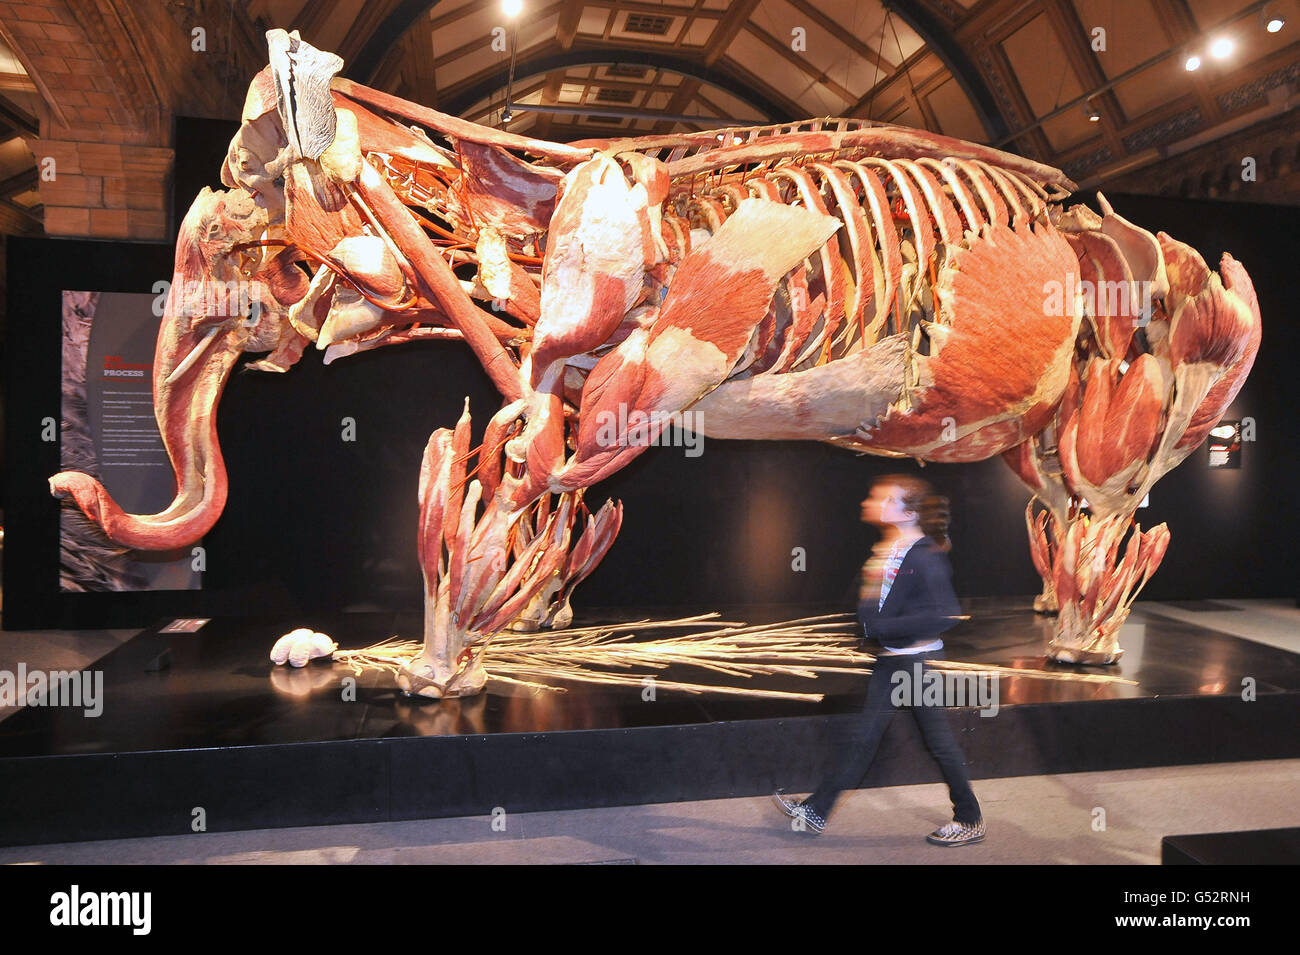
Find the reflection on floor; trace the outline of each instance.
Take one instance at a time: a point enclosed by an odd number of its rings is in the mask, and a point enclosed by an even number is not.
[[[345,663],[321,661],[300,670],[273,666],[266,655],[277,637],[297,625],[329,632],[342,647],[368,647],[392,637],[418,634],[423,623],[418,613],[317,614],[294,620],[247,617],[213,619],[197,633],[161,634],[152,627],[96,664],[108,702],[99,718],[87,719],[75,708],[33,708],[0,724],[0,757],[167,751],[280,743],[677,726],[826,715],[859,711],[866,679],[859,673],[823,672],[814,680],[781,672],[745,678],[678,664],[659,670],[631,666],[629,674],[653,673],[656,681],[686,680],[825,695],[821,701],[747,698],[712,692],[694,695],[669,690],[646,697],[639,679],[624,687],[584,683],[558,694],[494,681],[484,694],[458,701],[416,704],[398,692],[392,673],[370,668],[357,676]],[[1193,612],[1187,622],[1162,613],[1134,612],[1119,634],[1124,657],[1114,667],[1074,667],[1049,664],[1043,653],[1056,621],[1033,612],[1026,599],[967,598],[962,609],[972,617],[943,635],[948,660],[1002,667],[997,693],[1001,706],[1237,696],[1248,677],[1259,693],[1300,693],[1300,657],[1291,651],[1225,635],[1206,625],[1216,617],[1259,619],[1253,631],[1278,637],[1261,611]],[[724,619],[759,624],[789,621],[819,608],[755,604],[745,608],[718,607]],[[574,625],[677,617],[667,608],[593,608]],[[1097,683],[1039,677],[1043,669],[1059,676],[1119,677],[1125,682]],[[1105,769],[1101,764],[1043,766],[1052,771]],[[1290,758],[1290,751],[1269,751],[1259,757]],[[1000,771],[1019,775],[1029,767],[1007,765]],[[28,671],[39,668],[39,661],[27,659]]]
[[[749,798],[521,814],[506,817],[504,831],[496,831],[489,816],[378,824],[252,831],[0,849],[0,863],[127,864],[468,864],[477,863],[802,864],[873,863],[914,864],[1159,864],[1161,837],[1173,834],[1300,826],[1294,793],[1300,781],[1300,760],[1276,760],[1062,775],[1000,778],[975,782],[989,831],[984,844],[947,849],[927,845],[922,836],[947,820],[946,789],[939,784],[860,790],[845,795],[823,835],[795,832],[767,798]]]
[[[1300,655],[1300,609],[1288,599],[1220,599],[1212,601],[1138,602],[1121,635],[1121,644],[1129,652],[1119,667],[1094,670],[1140,680],[1140,687],[1107,687],[1106,698],[1187,692],[1207,692],[1202,673],[1185,686],[1190,675],[1180,671],[1196,661],[1174,654],[1171,659],[1166,643],[1182,641],[1180,623],[1199,630],[1229,634],[1257,644]],[[1051,617],[1017,614],[1015,638],[1002,627],[1007,598],[969,598],[962,604],[976,619],[949,633],[950,659],[1008,664],[1011,654],[1014,666],[1042,667],[1041,648],[1054,625]],[[0,671],[15,672],[21,661],[29,671],[79,669],[98,661],[141,631],[129,630],[60,631],[0,632]],[[1007,679],[1002,687],[1003,703],[1038,702],[1070,697],[1083,689],[1079,685]],[[721,701],[693,718],[706,721],[735,718],[743,707]],[[317,667],[308,672],[272,672],[284,682],[329,679],[329,670]],[[1160,646],[1147,648],[1147,621],[1176,630]],[[391,677],[373,672],[361,682],[391,684]],[[0,721],[19,711],[16,706],[0,706]],[[816,689],[837,692],[834,679],[827,679]],[[186,745],[211,745],[213,741],[185,740]],[[234,620],[214,622],[213,627],[239,625]],[[418,630],[418,618],[406,623]],[[224,739],[216,742],[228,744],[243,741]],[[1213,661],[1201,660],[1202,669]],[[389,635],[376,632],[376,640]],[[240,700],[248,688],[241,686]],[[792,713],[809,712],[794,707]]]
[[[1300,610],[1292,599],[1216,599],[1210,603],[1220,606],[1210,609],[1195,610],[1184,605],[1188,602],[1151,602],[1141,601],[1135,604],[1135,610],[1167,617],[1300,654]]]
[[[52,630],[21,632],[0,631],[0,671],[16,673],[20,662],[25,663],[28,671],[43,670],[82,670],[97,661],[141,631],[137,629],[118,629],[114,630]],[[18,705],[0,705],[0,721],[20,710]]]

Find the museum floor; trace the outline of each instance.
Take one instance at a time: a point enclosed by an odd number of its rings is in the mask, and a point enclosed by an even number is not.
[[[937,784],[858,790],[846,795],[824,835],[793,832],[767,798],[747,798],[518,814],[507,819],[505,831],[495,832],[486,816],[387,823],[216,833],[0,849],[0,864],[613,864],[1158,864],[1163,835],[1296,826],[1300,821],[1294,794],[1300,781],[1300,760],[1274,760],[1047,776],[1011,777],[976,781],[989,832],[985,843],[958,849],[929,846],[921,836],[945,821],[946,792]],[[1106,831],[1092,830],[1095,807],[1106,809]]]
[[[465,862],[594,863],[810,863],[815,862],[1158,863],[1163,835],[1300,826],[1294,796],[1300,777],[1300,758],[1205,763],[1089,772],[1048,772],[977,779],[974,787],[984,807],[990,835],[986,843],[956,851],[931,847],[920,837],[945,819],[946,793],[938,783],[880,786],[848,794],[822,837],[793,832],[766,799],[758,796],[510,814],[501,832],[484,816],[269,829],[0,848],[0,863],[296,863]],[[1284,599],[1139,603],[1132,620],[1176,621],[1290,654],[1300,654],[1300,609]],[[86,666],[121,645],[133,632],[62,633],[0,634],[0,670],[24,660],[29,668]],[[1105,809],[1106,829],[1094,829],[1097,808]]]

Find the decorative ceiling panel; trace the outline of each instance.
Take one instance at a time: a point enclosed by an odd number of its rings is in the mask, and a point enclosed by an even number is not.
[[[789,56],[802,62],[811,76],[824,74],[859,97],[872,77],[869,70],[855,69],[855,65],[865,66],[856,53],[837,36],[810,19],[806,14],[783,0],[764,0],[750,17],[748,28],[761,30],[776,41],[789,52]]]
[[[1061,152],[1071,149],[1098,135],[1097,124],[1090,122],[1080,110],[1068,112],[1043,123],[1042,128],[1054,150]]]
[[[683,35],[682,40],[683,45],[702,47],[710,40],[719,21],[704,17],[700,17],[693,20]]]
[[[1093,41],[1092,31],[1097,28],[1104,29],[1104,50],[1096,52],[1096,60],[1107,78],[1113,78],[1160,53],[1166,46],[1165,32],[1150,0],[1126,0],[1122,4],[1112,0],[1072,0],[1079,19],[1090,45]]]
[[[601,7],[587,7],[582,11],[577,29],[578,33],[594,36],[603,36],[610,19],[611,11]]]
[[[1177,58],[1171,58],[1134,76],[1115,87],[1115,92],[1125,113],[1129,120],[1137,120],[1145,114],[1189,92],[1191,88],[1186,70]]]
[[[611,38],[629,40],[636,42],[650,42],[668,45],[675,43],[680,36],[686,21],[686,17],[667,14],[656,14],[621,10],[616,13],[613,27],[610,33]]]
[[[790,60],[775,54],[772,49],[754,34],[743,29],[728,48],[727,58],[774,87],[803,108],[806,117],[841,114],[851,103],[832,93],[803,68]]]
[[[1038,15],[1003,41],[1002,47],[1016,74],[1021,89],[1034,113],[1040,116],[1077,97],[1083,92],[1083,88],[1070,63],[1060,40],[1046,15]]]
[[[983,128],[975,111],[965,93],[960,88],[956,81],[950,79],[930,91],[927,96],[928,103],[940,126],[939,132],[949,136],[975,141],[983,137]]]

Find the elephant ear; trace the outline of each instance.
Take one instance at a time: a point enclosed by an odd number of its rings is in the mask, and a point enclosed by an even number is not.
[[[336,131],[336,119],[330,87],[332,77],[342,69],[344,61],[334,54],[318,50],[301,40],[297,31],[288,34],[280,28],[266,33],[275,86],[277,109],[290,144],[296,156],[318,160],[334,140]]]

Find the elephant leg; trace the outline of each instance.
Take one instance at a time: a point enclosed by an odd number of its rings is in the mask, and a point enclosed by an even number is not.
[[[482,655],[491,640],[526,613],[541,593],[566,602],[574,586],[594,569],[611,545],[621,524],[622,506],[609,501],[594,515],[586,510],[581,489],[555,495],[527,475],[528,450],[517,445],[506,452],[506,466],[498,473],[482,466],[503,453],[502,428],[490,426],[483,446],[471,452],[469,445],[471,419],[467,408],[454,430],[435,430],[426,447],[420,478],[419,558],[424,578],[424,643],[420,654],[399,672],[397,685],[407,693],[438,699],[480,693],[488,679]],[[474,458],[491,488],[488,494],[468,466]],[[569,546],[581,515],[585,527],[575,546]],[[499,418],[512,416],[519,403],[512,403]]]

